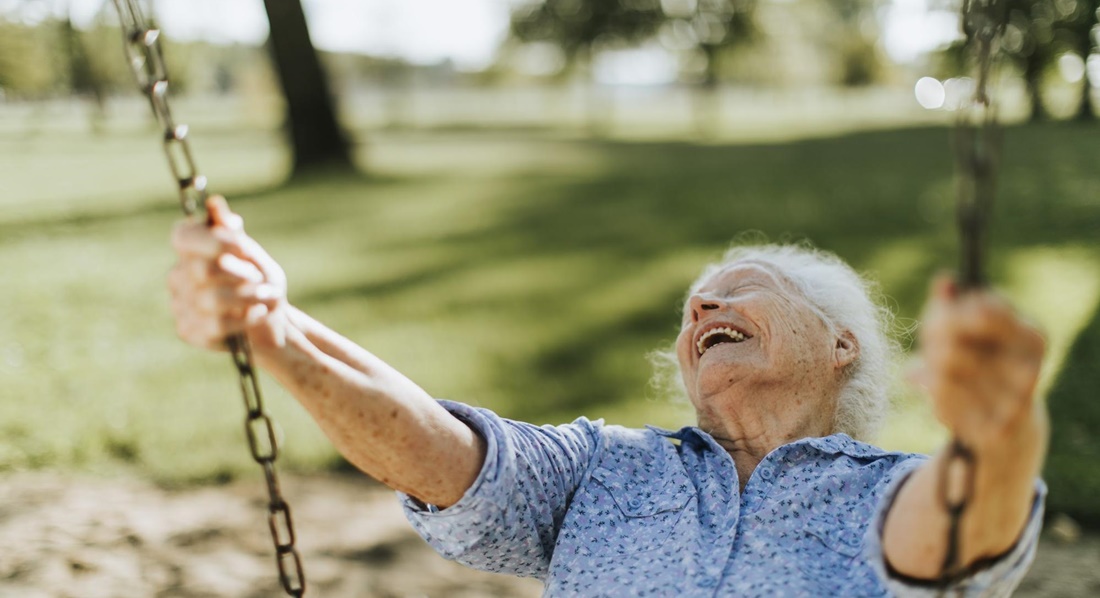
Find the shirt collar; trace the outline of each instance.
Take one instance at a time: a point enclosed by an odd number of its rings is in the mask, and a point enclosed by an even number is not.
[[[788,449],[800,446],[806,446],[827,454],[842,454],[857,458],[877,456],[888,454],[883,449],[858,441],[843,433],[822,437],[807,437],[782,446],[778,449]],[[695,426],[685,426],[675,431],[646,424],[646,428],[661,436],[675,439],[685,442],[693,442],[714,447],[721,448],[710,434]]]

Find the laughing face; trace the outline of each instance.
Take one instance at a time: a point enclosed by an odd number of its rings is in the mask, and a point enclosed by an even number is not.
[[[843,370],[859,353],[850,335],[834,332],[795,286],[767,262],[741,260],[715,273],[687,301],[677,349],[681,372],[690,397],[699,415],[701,425],[712,416],[722,419],[732,410],[736,416],[759,420],[764,424],[792,432],[822,418],[831,426]],[[752,400],[763,396],[777,397],[764,406]],[[725,414],[712,413],[720,408]]]

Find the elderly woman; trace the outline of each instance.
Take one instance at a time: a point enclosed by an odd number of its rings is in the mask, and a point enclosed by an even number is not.
[[[1043,350],[1042,337],[996,297],[982,292],[959,293],[947,279],[935,283],[921,338],[923,369],[915,376],[931,397],[936,414],[972,456],[971,468],[956,466],[941,480],[946,451],[932,457],[885,451],[865,443],[882,419],[892,352],[883,311],[874,305],[860,276],[830,254],[787,246],[744,247],[706,269],[689,291],[675,353],[684,386],[697,414],[697,424],[677,431],[627,429],[581,418],[568,425],[540,427],[504,419],[484,409],[435,399],[382,361],[287,303],[283,270],[243,231],[242,220],[217,198],[209,204],[213,227],[188,221],[176,229],[173,242],[181,260],[169,277],[179,334],[188,342],[216,350],[228,334],[246,333],[258,363],[297,396],[343,455],[363,471],[398,491],[412,526],[444,556],[484,570],[540,578],[551,596],[687,595],[828,596],[932,595],[945,587],[972,595],[1008,595],[1020,580],[1034,554],[1041,518],[1043,487],[1038,477],[1048,436],[1044,414],[1033,396]],[[951,526],[940,491],[963,486],[971,472],[972,493],[958,529],[957,574],[942,579]]]

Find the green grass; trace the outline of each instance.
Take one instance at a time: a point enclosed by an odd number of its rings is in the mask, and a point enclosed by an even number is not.
[[[1044,474],[1050,490],[1048,509],[1069,514],[1078,521],[1094,529],[1100,529],[1100,508],[1097,497],[1100,487],[1100,440],[1096,432],[1096,425],[1100,418],[1100,406],[1096,399],[1097,365],[1100,361],[1100,314],[1096,314],[1086,330],[1080,334],[1069,353],[1063,375],[1057,382],[1050,394],[1051,421],[1054,431]]]
[[[680,298],[693,275],[742,231],[759,230],[774,239],[807,238],[878,277],[903,319],[916,317],[931,273],[954,265],[951,164],[945,128],[909,128],[775,143],[717,144],[593,141],[546,134],[392,132],[372,136],[364,154],[372,177],[321,177],[291,186],[275,187],[284,158],[270,135],[218,133],[196,147],[218,189],[264,189],[230,197],[251,231],[287,269],[292,301],[401,369],[433,394],[494,408],[505,415],[541,422],[562,422],[582,414],[629,425],[690,423],[690,412],[649,390],[646,353],[673,340]],[[79,135],[0,141],[0,277],[0,470],[53,467],[101,471],[134,466],[166,484],[224,478],[253,471],[243,442],[242,409],[227,356],[193,351],[174,337],[166,303],[165,275],[173,260],[166,238],[176,214],[156,142],[136,133],[104,140]],[[1094,127],[1043,125],[1007,129],[1006,160],[993,238],[992,269],[1018,303],[1050,332],[1054,369],[1100,303],[1100,171],[1094,167],[1100,140]],[[265,379],[268,404],[286,433],[285,465],[297,471],[331,467],[338,461],[316,428],[289,396]],[[919,399],[900,391],[897,412],[882,440],[887,446],[919,450],[932,448],[942,436]]]

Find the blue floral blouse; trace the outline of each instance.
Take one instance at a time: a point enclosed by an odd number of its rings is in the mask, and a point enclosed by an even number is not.
[[[443,556],[478,569],[542,579],[546,596],[936,596],[937,591],[902,581],[886,572],[880,538],[886,510],[902,480],[928,458],[921,455],[887,452],[844,435],[804,439],[775,449],[760,462],[742,492],[732,458],[709,434],[690,426],[674,432],[651,427],[640,431],[581,419],[567,425],[541,427],[505,419],[485,410],[443,400],[442,405],[487,439],[488,453],[480,475],[458,504],[440,511],[401,494],[406,514],[415,529]],[[960,596],[1007,596],[1016,587],[1033,559],[1040,527],[1045,486],[1040,481],[1028,527],[1014,549],[959,584]]]

